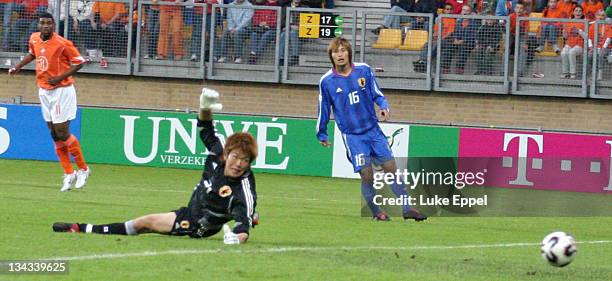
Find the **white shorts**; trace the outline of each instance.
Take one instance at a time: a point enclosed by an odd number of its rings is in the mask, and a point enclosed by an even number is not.
[[[77,108],[76,93],[74,85],[63,87],[59,87],[52,90],[47,90],[39,87],[39,96],[41,104],[41,109],[43,117],[46,122],[51,122],[55,124],[62,123],[76,118]]]

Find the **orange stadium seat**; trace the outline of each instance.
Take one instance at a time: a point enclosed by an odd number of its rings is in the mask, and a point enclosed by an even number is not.
[[[547,57],[556,57],[560,55],[556,53],[555,53],[553,49],[553,46],[547,43],[544,45],[544,49],[542,52],[536,53],[536,56]],[[558,38],[557,36],[557,44],[561,49],[564,45],[564,41],[563,37],[559,36]]]
[[[539,33],[539,30],[541,25],[541,21],[529,21],[529,33]],[[531,18],[541,18],[543,17],[543,13],[537,13],[533,12],[528,16]]]
[[[379,34],[377,42],[372,45],[372,48],[383,49],[393,49],[398,48],[401,44],[402,32],[398,29],[382,29]]]
[[[416,51],[421,50],[422,47],[427,43],[428,39],[428,31],[422,30],[409,30],[404,40],[402,45],[400,47],[401,50],[407,50]]]

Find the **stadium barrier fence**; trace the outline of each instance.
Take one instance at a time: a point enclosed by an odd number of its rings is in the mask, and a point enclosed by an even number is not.
[[[330,64],[327,47],[334,36],[342,36],[348,39],[353,46],[352,57],[356,58],[357,47],[359,43],[356,36],[358,17],[357,11],[342,11],[325,9],[287,8],[285,23],[284,38],[283,49],[283,69],[281,83],[317,85],[322,75],[330,69]]]
[[[510,34],[510,27],[507,17],[477,16],[471,15],[449,15],[445,14],[440,16],[437,27],[436,56],[434,90],[439,91],[469,92],[484,93],[507,94],[509,90],[509,55],[510,51],[505,42],[509,42]],[[455,32],[446,36],[443,31],[450,25],[455,27]]]
[[[135,0],[110,0],[91,2],[71,1],[51,8],[58,21],[56,30],[72,41],[91,62],[81,72],[127,75],[242,81],[315,85],[331,65],[325,49],[332,37],[343,36],[352,42],[354,62],[367,62],[378,75],[382,88],[470,92],[525,95],[612,98],[612,59],[610,49],[590,51],[587,40],[582,40],[581,48],[575,48],[569,56],[565,57],[563,35],[575,41],[581,36],[586,39],[592,28],[596,29],[594,42],[605,40],[598,31],[611,25],[609,21],[589,23],[583,20],[532,18],[519,18],[514,29],[520,31],[515,41],[508,17],[443,15],[434,20],[433,15],[425,14],[362,12],[355,10],[340,10],[254,6],[248,8],[222,4],[212,5],[210,14],[208,4],[141,1],[134,7]],[[2,37],[10,35],[9,45],[3,45],[0,54],[0,68],[8,69],[13,66],[25,55],[30,32],[35,31],[35,19],[14,13],[7,30],[2,29]],[[442,30],[450,23],[476,20],[476,37],[482,28],[481,38],[500,36],[495,29],[488,30],[484,27],[486,22],[493,22],[502,29],[503,34],[498,46],[493,50],[485,48],[474,38],[473,48],[461,48],[445,42]],[[274,18],[268,29],[253,25],[253,18],[239,35],[238,42],[227,31],[227,9],[249,9],[255,15],[260,14]],[[394,20],[394,28],[380,30],[378,36],[372,34],[373,24],[387,17]],[[120,14],[119,18],[103,28],[101,24],[108,16],[108,10]],[[564,67],[577,71],[561,78]],[[105,11],[105,17],[95,16],[95,11]],[[423,55],[426,59],[424,64],[416,63]],[[24,69],[33,69],[35,64],[30,64]],[[241,52],[238,56],[231,51]],[[455,61],[455,68],[449,67]]]
[[[137,8],[138,14],[143,16],[139,18],[139,24],[133,26],[136,30],[137,37],[135,42],[134,75],[145,76],[203,79],[205,71],[204,63],[205,53],[206,31],[209,24],[208,5],[206,4],[184,2],[180,3],[159,1],[154,3],[150,1],[140,1]]]
[[[594,35],[592,52],[589,53],[592,57],[592,75],[590,93],[590,97],[599,98],[612,99],[612,79],[610,78],[612,75],[612,42],[608,42],[610,46],[604,47],[606,40],[612,40],[612,38],[606,37],[606,35],[612,33],[612,23],[609,21],[595,21],[597,22],[591,23]]]
[[[396,13],[364,12],[362,16],[360,48],[360,61],[365,62],[373,68],[382,88],[422,90],[431,90],[431,72],[432,64],[430,59],[432,52],[433,41],[432,30],[433,14],[407,13]],[[382,19],[384,24],[391,25],[384,29],[374,29],[373,22]],[[371,33],[378,33],[377,36]]]
[[[280,72],[279,67],[279,44],[273,44],[280,41],[281,27],[281,7],[262,6],[242,7],[229,4],[213,4],[213,10],[220,10],[222,14],[212,13],[212,22],[215,22],[215,27],[211,26],[209,51],[209,62],[207,66],[207,79],[220,80],[266,82],[275,83],[279,81]],[[246,25],[236,20],[227,19],[233,14],[244,14],[249,18]]]
[[[519,34],[514,41],[514,57],[513,94],[524,95],[551,96],[576,97],[587,97],[587,80],[589,79],[587,70],[588,34],[588,24],[587,20],[573,19],[523,18],[517,18],[515,29]],[[556,53],[554,49],[549,56],[542,56],[545,52],[546,45],[551,45],[542,39],[546,26],[555,26],[556,32],[551,35],[554,47],[559,47]],[[538,47],[544,47],[542,52],[538,52]],[[565,38],[564,42],[559,41],[560,36]]]

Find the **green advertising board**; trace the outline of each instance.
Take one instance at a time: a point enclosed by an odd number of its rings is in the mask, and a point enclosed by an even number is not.
[[[90,162],[99,163],[197,169],[201,169],[208,153],[199,138],[196,115],[184,113],[100,109],[84,108],[83,113],[81,142]],[[331,176],[332,151],[321,147],[314,135],[316,120],[264,117],[221,115],[215,115],[215,125],[218,135],[223,143],[227,136],[240,131],[247,131],[257,138],[259,155],[253,166],[255,170],[264,172],[302,175]],[[331,132],[334,125],[330,122],[329,127]]]

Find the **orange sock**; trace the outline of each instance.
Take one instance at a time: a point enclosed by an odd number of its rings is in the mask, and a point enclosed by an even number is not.
[[[75,171],[74,170],[71,163],[70,162],[70,156],[68,148],[65,143],[66,142],[60,141],[56,141],[55,144],[55,150],[61,165],[63,169],[65,174],[71,174]]]
[[[87,169],[87,166],[84,159],[78,139],[72,135],[65,142],[68,149],[68,150],[75,160],[76,164],[77,164],[78,168],[83,170]]]

